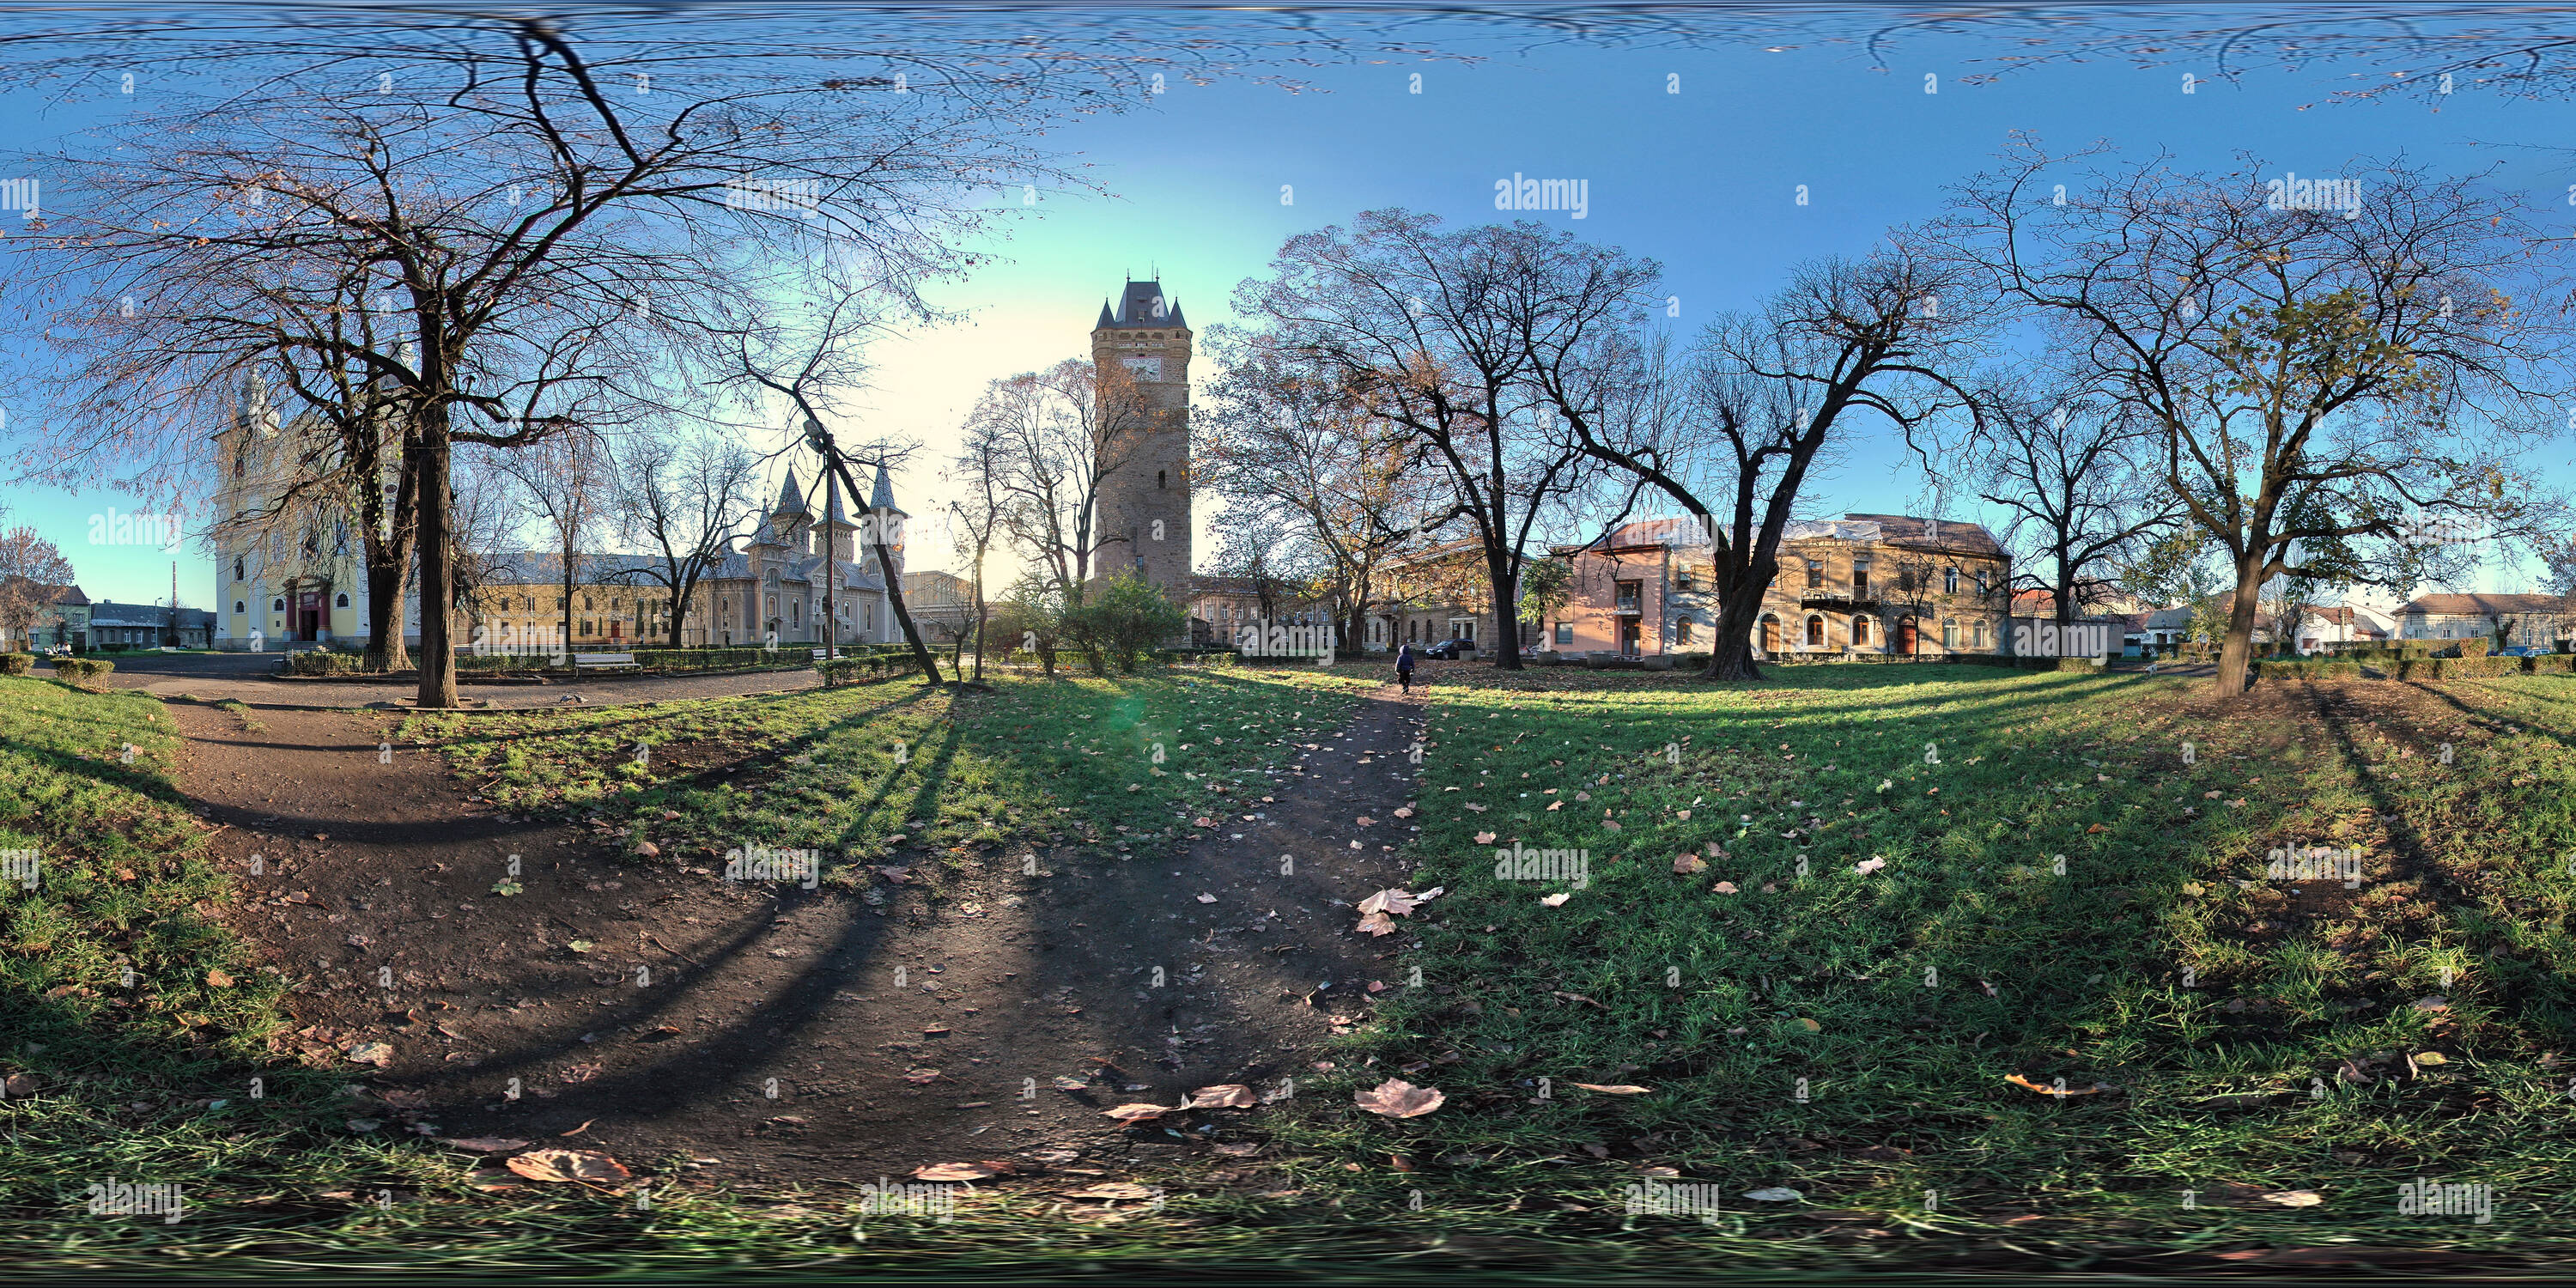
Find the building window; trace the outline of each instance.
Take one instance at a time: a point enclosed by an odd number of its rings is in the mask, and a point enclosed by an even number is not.
[[[244,580],[244,560],[237,556],[233,562],[233,580],[238,581]]]
[[[1806,562],[1807,584],[1808,589],[1821,589],[1824,585],[1824,570],[1822,561],[1809,558]]]
[[[1558,622],[1555,626],[1555,643],[1562,645],[1574,643],[1574,625],[1569,622]]]
[[[272,612],[283,612],[285,605],[284,601],[282,597],[273,599]]]
[[[1623,612],[1639,612],[1641,596],[1642,582],[1637,580],[1616,581],[1616,602],[1617,610]]]
[[[1958,590],[1959,575],[1957,568],[1953,567],[1945,570],[1944,577],[1944,593],[1955,595]]]
[[[1853,597],[1856,601],[1868,599],[1869,594],[1869,583],[1870,565],[1867,560],[1855,561],[1853,576]]]
[[[1157,470],[1157,484],[1158,490],[1163,490],[1167,489],[1167,471],[1163,470]]]
[[[232,611],[236,614],[240,614],[246,611],[245,604],[241,601],[235,601],[234,607]]]
[[[1988,647],[1988,624],[1982,618],[1973,623],[1973,647],[1982,650]]]
[[[1852,630],[1852,640],[1856,646],[1867,646],[1872,640],[1871,619],[1865,616],[1857,616],[1853,619]],[[1867,569],[1863,568],[1856,575],[1865,578]]]
[[[1941,627],[1942,644],[1945,649],[1956,649],[1958,636],[1956,619],[1944,619]]]
[[[1679,593],[1693,593],[1696,589],[1694,576],[1690,571],[1676,571],[1675,578],[1675,590]]]
[[[1693,641],[1693,621],[1686,616],[1678,620],[1676,624],[1676,642],[1683,645],[1690,645]]]
[[[1975,574],[1976,592],[1978,596],[1985,597],[1989,595],[1989,589],[1988,572],[1980,571]]]
[[[1826,643],[1826,630],[1824,621],[1820,615],[1810,615],[1806,624],[1805,643],[1808,648],[1823,648]]]
[[[349,596],[345,592],[337,594],[335,606],[339,608],[348,608],[350,604]]]

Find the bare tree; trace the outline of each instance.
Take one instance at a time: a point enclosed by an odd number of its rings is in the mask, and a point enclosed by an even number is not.
[[[2092,380],[2148,423],[2164,485],[2229,562],[2234,592],[2215,683],[2222,695],[2244,690],[2260,587],[2273,577],[2339,575],[2403,592],[2424,574],[2428,552],[2406,532],[2416,514],[2479,515],[2509,521],[2535,510],[2536,487],[2514,465],[2515,454],[2551,430],[2535,373],[2558,349],[2556,319],[2532,311],[2549,268],[2535,248],[2552,245],[2509,202],[2463,178],[2437,178],[2399,165],[2357,166],[2329,193],[2262,178],[2259,163],[2226,175],[2180,174],[2159,161],[2079,172],[2063,205],[2041,175],[2059,162],[2025,139],[2001,167],[1964,185],[1948,230],[1960,264],[1984,269],[1997,293],[2037,313]]]
[[[2051,594],[2054,618],[2062,627],[2110,597],[2117,589],[2116,570],[2156,535],[2180,521],[2180,507],[2153,466],[2149,429],[2134,410],[2071,390],[2050,394],[2007,386],[1987,390],[1977,432],[1960,456],[1984,500],[2011,515],[2000,536],[2017,552],[2013,585],[2044,589]]]
[[[126,461],[130,487],[168,486],[199,471],[204,390],[227,387],[282,349],[328,354],[381,383],[403,411],[406,468],[414,478],[423,612],[420,706],[453,706],[449,478],[455,443],[516,450],[555,434],[575,408],[528,409],[510,400],[512,373],[543,365],[558,336],[615,335],[593,358],[618,360],[582,400],[670,406],[688,383],[693,321],[756,298],[767,257],[801,260],[825,238],[895,295],[960,262],[942,237],[984,218],[974,192],[996,170],[1051,184],[1060,179],[1029,140],[1067,82],[1106,66],[1090,56],[1027,55],[997,75],[991,54],[918,44],[834,48],[828,73],[816,45],[786,50],[699,30],[616,47],[586,44],[563,21],[536,13],[462,16],[433,24],[391,14],[285,19],[187,39],[164,31],[125,44],[126,65],[169,71],[164,85],[213,84],[207,97],[164,91],[165,111],[122,114],[105,147],[46,159],[67,196],[28,238],[11,238],[24,270],[9,284],[47,302],[52,351],[64,361],[47,469],[68,473],[100,458]],[[269,298],[279,290],[344,291],[354,269],[389,322],[372,337],[300,327]]]
[[[1247,281],[1237,291],[1236,308],[1263,327],[1260,343],[1325,376],[1361,415],[1411,443],[1439,470],[1451,494],[1444,511],[1424,517],[1426,529],[1462,519],[1476,535],[1490,588],[1498,666],[1518,670],[1517,583],[1539,522],[1583,485],[1585,451],[1565,430],[1556,404],[1541,387],[1547,368],[1585,350],[1597,335],[1627,320],[1652,269],[1530,222],[1442,231],[1435,217],[1384,209],[1362,213],[1349,233],[1335,226],[1292,238],[1273,259],[1269,277]]]
[[[560,627],[567,650],[577,637],[572,626],[586,558],[598,552],[613,523],[611,464],[606,443],[593,432],[577,430],[561,434],[506,454],[495,454],[494,467],[516,481],[529,512],[548,539],[560,593]]]
[[[815,453],[823,468],[854,500],[874,493],[860,488],[851,470],[852,462],[871,468],[881,480],[914,450],[914,445],[886,438],[844,448],[824,420],[848,415],[847,397],[864,386],[866,367],[859,343],[882,325],[878,308],[890,302],[900,308],[910,302],[899,292],[890,298],[874,285],[854,282],[828,262],[800,280],[805,307],[788,310],[802,321],[781,325],[768,312],[722,324],[721,333],[730,346],[727,381],[784,398],[802,429],[802,444]],[[892,517],[872,511],[861,524],[860,539],[875,556],[889,605],[929,686],[943,683],[936,663],[910,613],[892,553]]]
[[[1757,313],[1728,316],[1710,324],[1687,359],[1677,360],[1658,340],[1631,340],[1627,349],[1561,365],[1546,385],[1583,451],[1615,470],[1631,503],[1657,493],[1693,517],[1709,545],[1718,604],[1708,679],[1757,680],[1753,636],[1765,596],[1779,572],[1779,543],[1801,504],[1803,488],[1853,416],[1884,418],[1911,438],[1918,427],[1967,400],[1948,374],[1973,333],[1959,322],[1953,279],[1916,254],[1894,248],[1860,261],[1830,260],[1806,266]]]
[[[1367,605],[1377,597],[1379,573],[1388,560],[1421,538],[1427,519],[1447,512],[1438,472],[1428,468],[1422,444],[1365,415],[1333,378],[1332,373],[1229,328],[1218,328],[1209,343],[1223,366],[1194,444],[1193,480],[1228,499],[1219,538],[1251,572],[1266,564],[1275,542],[1245,545],[1245,537],[1272,531],[1283,518],[1295,523],[1306,542],[1326,559],[1329,593],[1342,610],[1338,626],[1348,642],[1362,639]],[[1262,588],[1265,616],[1269,602],[1266,583]]]
[[[984,634],[990,613],[987,594],[987,561],[1001,535],[1008,506],[1001,477],[1003,467],[1001,443],[989,432],[970,425],[962,451],[953,464],[951,477],[965,488],[965,495],[950,502],[955,549],[970,560],[975,660],[971,682],[981,684],[984,658]]]
[[[1049,369],[993,381],[970,414],[967,429],[971,440],[989,442],[1005,532],[1037,562],[1069,609],[1079,609],[1094,571],[1109,562],[1106,548],[1123,538],[1104,530],[1099,504],[1103,483],[1115,473],[1128,441],[1148,428],[1151,410],[1141,390],[1122,368],[1099,372],[1089,360],[1069,359]]]
[[[670,606],[666,624],[670,648],[683,648],[688,614],[701,583],[720,569],[734,542],[758,521],[757,461],[746,446],[705,433],[681,439],[664,433],[630,442],[615,473],[615,516],[622,545],[648,549],[648,557],[620,572],[626,584],[653,584],[667,593]]]

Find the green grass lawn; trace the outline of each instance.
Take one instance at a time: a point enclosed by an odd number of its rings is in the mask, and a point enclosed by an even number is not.
[[[974,848],[1017,841],[1122,849],[1169,840],[1198,818],[1267,793],[1264,769],[1292,758],[1295,741],[1337,727],[1374,677],[1308,669],[1228,668],[1101,679],[996,676],[990,693],[931,690],[905,679],[777,695],[487,714],[414,715],[402,721],[397,737],[438,747],[468,788],[507,811],[597,816],[665,854],[715,857],[734,847],[819,848],[848,871],[907,842],[961,865]]]
[[[2419,688],[2353,681],[2389,711],[2298,716],[2277,685],[2240,714],[2211,718],[2187,681],[1925,668],[1785,668],[1760,687],[1548,671],[1439,690],[1415,886],[1448,889],[1413,917],[1424,986],[1397,991],[1353,1048],[1375,1058],[1363,1078],[1321,1085],[1301,1142],[1375,1160],[1382,1188],[1490,1210],[1572,1187],[1608,1204],[1646,1167],[1719,1184],[1740,1230],[1781,1235],[1815,1221],[1898,1233],[1992,1228],[2180,1242],[2260,1229],[2296,1239],[2520,1248],[2561,1226],[2571,1088],[2568,970],[2576,683],[2552,676]],[[1348,1090],[1392,1069],[1450,1096],[1442,1111],[1397,1123],[1348,1114]],[[2493,1186],[2493,1224],[2399,1214],[2398,1185],[2416,1177]],[[2269,850],[2297,843],[2362,850],[2362,886],[2265,879]],[[1517,845],[1586,856],[1589,881],[1508,879],[1496,877],[1495,848]],[[2322,1200],[2298,1209],[2249,1196],[2298,1189]],[[1749,1202],[1746,1190],[1797,1189],[1800,1203]],[[1647,1087],[1605,1095],[1574,1083]]]
[[[1797,668],[1750,687],[1655,674],[1437,669],[1412,888],[1448,887],[1392,935],[1378,1014],[1264,1120],[1276,1136],[1261,1159],[1175,1169],[1165,1212],[1105,1222],[1042,1195],[972,1195],[951,1224],[855,1216],[848,1198],[660,1186],[649,1209],[625,1194],[475,1192],[462,1155],[351,1132],[341,1077],[270,1051],[279,989],[207,915],[227,894],[169,780],[176,740],[154,699],[0,678],[0,848],[43,855],[39,889],[9,885],[0,989],[0,1070],[33,1080],[0,1106],[0,1258],[29,1271],[172,1265],[659,1271],[860,1262],[922,1278],[1017,1268],[1352,1266],[1403,1252],[1436,1267],[1547,1259],[1602,1275],[1783,1265],[1926,1265],[2020,1248],[2039,1258],[2353,1244],[2559,1259],[2571,1083],[2567,919],[2576,887],[2576,678],[2261,686],[2243,705],[2215,709],[2195,682],[1938,667]],[[897,845],[1154,844],[1224,797],[1258,792],[1296,740],[1333,726],[1383,670],[1302,668],[1055,681],[1002,676],[993,694],[925,693],[910,683],[658,706],[409,717],[402,734],[442,747],[469,788],[508,811],[597,817],[685,856],[735,844],[816,845],[856,858]],[[182,1182],[192,1205],[184,1222],[84,1215],[83,1187],[112,1179]],[[1710,1222],[1622,1213],[1626,1188],[1648,1177],[1718,1186],[1726,1209]],[[2494,1220],[2401,1215],[2396,1187],[2413,1177],[2493,1186]],[[2359,852],[2362,885],[2266,878],[2266,852],[2294,841]],[[1440,1110],[1398,1122],[1355,1111],[1351,1092],[1392,1074],[1445,1092]],[[1585,880],[1497,878],[1495,848],[1580,852]],[[1777,1185],[1804,1197],[1770,1205],[1741,1195]]]

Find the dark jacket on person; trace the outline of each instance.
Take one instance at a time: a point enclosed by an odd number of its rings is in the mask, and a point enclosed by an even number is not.
[[[1410,645],[1406,643],[1400,650],[1395,662],[1395,668],[1400,672],[1408,672],[1415,669],[1416,661],[1416,656]]]

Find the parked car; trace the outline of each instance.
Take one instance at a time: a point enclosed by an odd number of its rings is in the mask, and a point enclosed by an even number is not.
[[[2523,657],[2548,656],[2550,651],[2531,646],[2513,645],[2499,650],[2494,656]]]
[[[1469,640],[1453,638],[1437,642],[1420,651],[1423,656],[1436,659],[1451,660],[1474,657],[1476,653],[1476,644]]]

